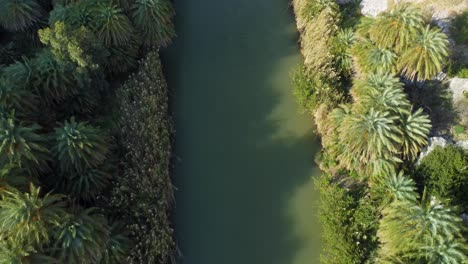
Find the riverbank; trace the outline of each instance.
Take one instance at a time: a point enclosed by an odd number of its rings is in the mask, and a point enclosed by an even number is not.
[[[356,263],[393,262],[397,259],[406,263],[430,263],[440,255],[449,260],[443,263],[460,263],[467,258],[462,249],[466,243],[460,216],[467,204],[460,194],[468,191],[468,177],[461,176],[460,168],[468,164],[468,156],[460,149],[440,149],[419,165],[415,163],[419,154],[427,145],[428,136],[435,130],[430,123],[440,127],[441,116],[452,108],[444,95],[443,83],[432,78],[443,70],[442,66],[448,59],[448,37],[437,28],[428,25],[420,10],[410,5],[398,4],[385,14],[372,18],[362,16],[356,3],[337,5],[335,1],[293,0],[303,57],[303,64],[293,77],[294,92],[304,111],[309,112],[314,118],[318,134],[321,138],[322,152],[316,158],[324,174],[315,184],[320,191],[320,214],[324,243],[321,256],[321,263]],[[440,229],[450,221],[454,229],[442,235],[425,229],[423,222],[432,221],[424,216],[435,208],[444,209],[437,213],[438,222],[433,225]],[[456,254],[447,253],[441,243],[448,242]],[[412,17],[412,23],[401,23],[401,17]],[[443,171],[441,163],[454,169],[449,173]],[[415,237],[414,230],[425,236]],[[428,253],[422,248],[435,249]],[[420,54],[421,50],[431,50]]]

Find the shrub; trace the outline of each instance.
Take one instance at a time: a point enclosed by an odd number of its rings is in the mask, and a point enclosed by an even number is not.
[[[309,72],[305,67],[299,67],[293,74],[292,81],[294,90],[293,92],[296,97],[296,99],[304,112],[314,113],[317,107],[322,103],[330,107],[334,107],[343,101],[345,97],[342,92],[338,90],[332,85],[325,80],[314,74]]]
[[[436,147],[432,152],[422,159],[417,169],[418,174],[423,180],[429,194],[445,201],[449,201],[456,205],[464,204],[466,207],[468,200],[466,193],[468,192],[468,171],[466,167],[468,164],[468,156],[462,149],[452,146],[448,146],[444,148],[440,147]]]
[[[175,252],[175,245],[172,228],[169,219],[169,214],[173,197],[173,189],[169,173],[169,169],[171,153],[171,139],[172,128],[168,110],[167,86],[162,74],[162,69],[157,51],[149,53],[142,63],[138,72],[118,90],[120,122],[119,140],[122,147],[124,163],[121,174],[114,183],[111,199],[111,203],[116,213],[123,218],[131,232],[135,245],[131,252],[129,263],[166,263]]]
[[[328,264],[335,264],[364,263],[372,257],[377,247],[376,233],[378,226],[378,222],[379,216],[377,206],[366,194],[366,190],[360,190],[358,188],[352,192],[334,182],[332,177],[328,175],[322,175],[315,183],[316,187],[320,192],[320,204],[319,215],[322,225],[322,235],[324,243],[322,247],[321,263]]]

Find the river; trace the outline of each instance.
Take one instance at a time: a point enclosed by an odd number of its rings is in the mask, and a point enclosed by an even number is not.
[[[310,118],[300,114],[291,91],[290,76],[292,71],[301,60],[297,44],[297,34],[289,2],[282,0],[175,0],[177,37],[172,46],[162,53],[171,94],[171,107],[174,117],[176,129],[174,183],[177,189],[174,221],[177,239],[182,255],[178,263],[191,264],[305,264],[318,263],[320,250],[320,226],[317,219],[318,193],[314,190],[312,178],[319,173],[312,160],[319,147],[317,139],[313,136]]]

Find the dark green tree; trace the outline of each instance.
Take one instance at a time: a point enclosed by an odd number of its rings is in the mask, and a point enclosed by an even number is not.
[[[135,0],[131,10],[131,18],[136,28],[141,35],[143,42],[146,46],[167,46],[175,35],[175,31],[172,19],[175,13],[171,3],[169,0]]]
[[[108,150],[108,144],[105,139],[101,130],[90,125],[86,122],[76,122],[73,116],[70,121],[66,121],[59,127],[55,129],[54,138],[54,143],[52,148],[52,152],[54,156],[59,162],[60,173],[66,173],[75,172],[80,173],[85,171],[89,168],[93,168],[101,164],[105,161]]]

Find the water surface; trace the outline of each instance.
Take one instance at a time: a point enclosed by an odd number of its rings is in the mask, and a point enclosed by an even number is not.
[[[178,263],[191,264],[305,264],[318,263],[320,244],[320,230],[316,215],[318,193],[313,189],[312,176],[319,174],[312,161],[319,144],[311,132],[312,125],[309,118],[300,114],[291,92],[290,73],[301,62],[297,44],[297,34],[289,3],[284,0],[175,0],[175,6],[177,11],[176,26],[178,37],[170,48],[163,53],[169,83],[176,130],[175,154],[178,158],[174,170],[174,182],[177,188],[176,195],[175,224],[177,240],[183,256]]]

